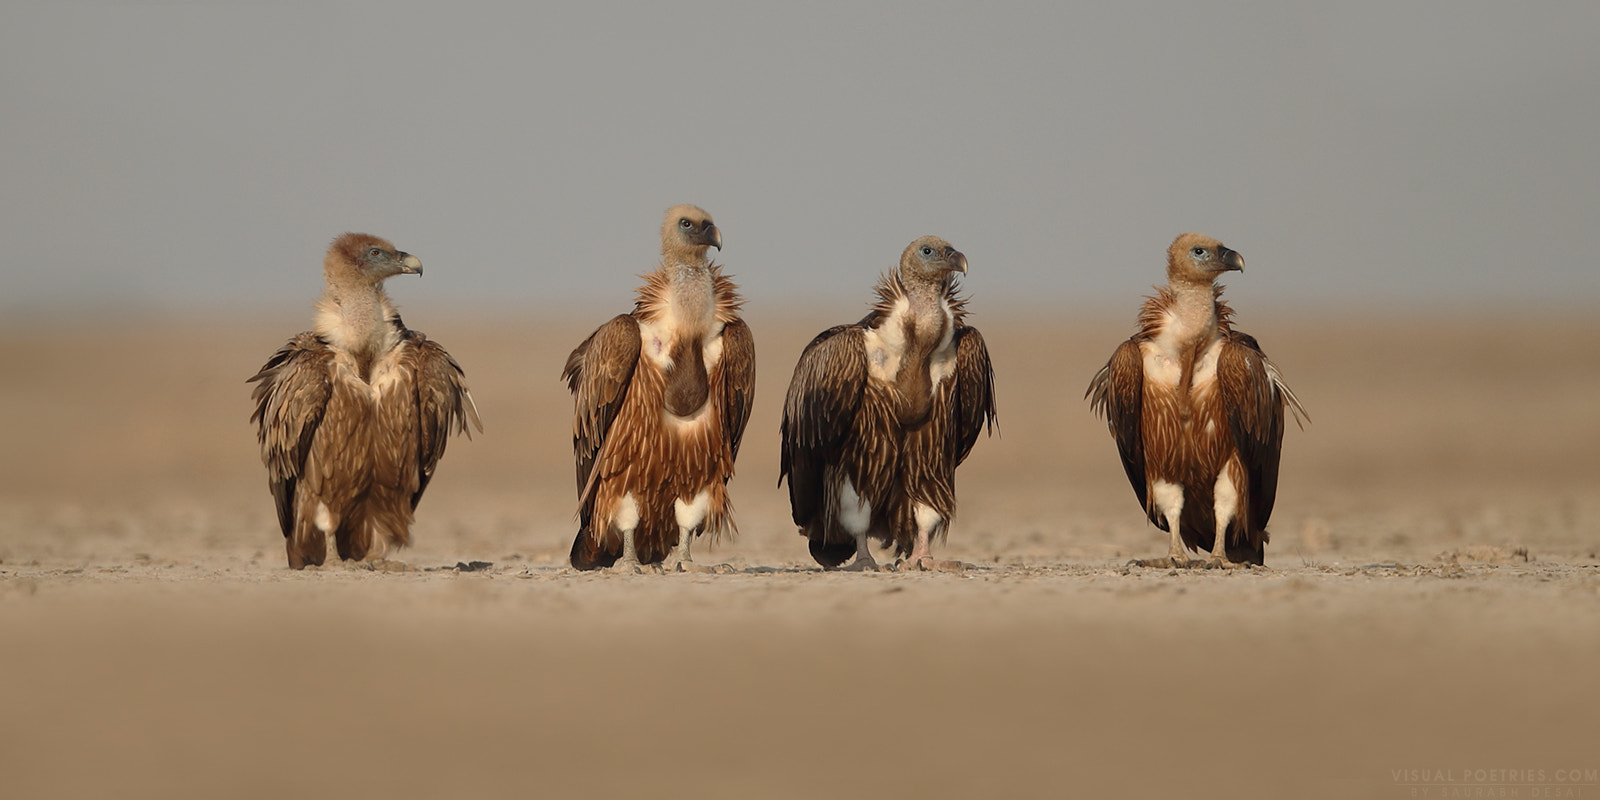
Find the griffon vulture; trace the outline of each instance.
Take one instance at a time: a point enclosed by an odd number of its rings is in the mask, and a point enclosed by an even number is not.
[[[1137,333],[1121,345],[1092,380],[1086,394],[1097,413],[1103,415],[1116,442],[1127,477],[1150,521],[1170,534],[1169,557],[1134,562],[1146,566],[1242,566],[1263,564],[1268,522],[1274,505],[1287,406],[1298,422],[1309,417],[1253,337],[1231,328],[1232,309],[1220,299],[1222,287],[1214,282],[1224,272],[1244,269],[1243,257],[1210,237],[1186,232],[1168,248],[1167,283],[1143,304]],[[1185,549],[1210,553],[1207,562],[1191,562]]]
[[[816,561],[830,570],[855,557],[846,570],[876,570],[868,539],[894,546],[906,569],[955,569],[960,563],[932,559],[931,539],[944,537],[956,509],[954,477],[986,423],[993,429],[995,414],[992,368],[980,332],[964,324],[965,300],[959,296],[954,274],[967,272],[967,258],[940,238],[929,236],[914,240],[903,252],[898,268],[879,279],[876,304],[859,323],[831,328],[817,336],[801,354],[786,397],[783,420],[780,483],[787,477],[793,519]]]
[[[569,558],[575,569],[655,569],[670,556],[680,570],[706,571],[690,558],[693,537],[735,532],[727,490],[754,395],[754,347],[751,332],[737,314],[742,302],[732,281],[707,256],[708,247],[721,248],[721,234],[708,213],[690,204],[668,209],[661,230],[661,263],[643,279],[633,311],[613,318],[582,342],[569,356],[562,375],[575,399],[574,438],[579,527]]]
[[[297,569],[325,561],[327,535],[333,534],[340,559],[382,559],[392,549],[407,545],[414,511],[434,472],[452,430],[470,435],[469,425],[483,431],[460,366],[439,344],[406,327],[381,285],[394,274],[422,274],[421,261],[373,235],[347,233],[334,240],[324,259],[325,292],[316,304],[315,328],[288,341],[252,378],[255,422],[290,566]]]

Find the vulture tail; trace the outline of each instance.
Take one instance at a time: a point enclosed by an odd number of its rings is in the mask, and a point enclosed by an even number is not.
[[[1230,542],[1227,546],[1226,553],[1229,560],[1236,563],[1248,563],[1259,566],[1264,566],[1265,535],[1258,538],[1253,536],[1254,541],[1248,542]]]
[[[612,567],[621,556],[620,541],[614,550],[605,546],[607,537],[594,537],[588,528],[584,527],[577,533],[570,552],[570,563],[577,570],[592,570]]]
[[[834,568],[840,566],[856,555],[856,542],[852,539],[828,541],[820,536],[809,537],[809,549],[812,556],[819,564],[826,568]]]

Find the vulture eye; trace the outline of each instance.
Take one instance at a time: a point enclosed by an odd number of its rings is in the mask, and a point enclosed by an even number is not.
[[[1197,258],[1202,258],[1206,256],[1206,250],[1201,247],[1196,247],[1191,250],[1192,255]]]
[[[934,253],[933,249],[927,246],[921,247],[921,254],[925,257],[931,257]]]
[[[383,253],[381,248],[375,246],[369,248],[366,255],[370,258],[379,258]]]
[[[686,218],[680,220],[680,227],[687,229],[692,229],[693,225],[691,221]]]

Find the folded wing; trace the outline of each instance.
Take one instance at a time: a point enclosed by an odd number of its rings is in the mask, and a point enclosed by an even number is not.
[[[1120,345],[1106,365],[1099,370],[1091,381],[1086,394],[1094,411],[1105,419],[1116,443],[1126,475],[1142,507],[1149,510],[1144,452],[1142,438],[1143,416],[1143,356],[1137,341],[1131,339]]]
[[[255,408],[249,421],[256,425],[263,459],[269,473],[269,480],[281,529],[286,537],[292,536],[295,524],[295,495],[315,435],[322,423],[332,393],[331,376],[334,354],[330,347],[311,333],[302,333],[278,350],[249,382],[257,384],[251,393]]]
[[[963,327],[957,330],[956,383],[954,401],[955,431],[957,439],[956,465],[963,464],[986,424],[993,431],[996,421],[993,373],[989,355],[981,335],[975,328]]]
[[[1308,418],[1298,400],[1283,382],[1275,365],[1263,354],[1253,336],[1231,331],[1224,341],[1218,358],[1217,379],[1224,409],[1238,454],[1247,476],[1250,522],[1256,529],[1266,528],[1274,505],[1285,426],[1285,407],[1289,408],[1298,422]]]
[[[406,346],[401,361],[413,378],[416,397],[417,451],[417,487],[411,496],[411,507],[415,509],[444,452],[448,437],[454,431],[471,437],[472,428],[482,433],[483,427],[473,400],[466,385],[462,368],[444,348],[418,331],[408,330],[405,335]]]
[[[781,431],[782,441],[780,484],[787,476],[793,519],[801,527],[821,511],[824,501],[823,471],[826,464],[837,456],[840,445],[853,427],[853,422],[860,405],[867,373],[866,353],[862,327],[855,325],[834,327],[818,335],[803,352],[797,365],[786,397]]]

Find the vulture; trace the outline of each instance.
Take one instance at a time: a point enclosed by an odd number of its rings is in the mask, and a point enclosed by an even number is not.
[[[1169,558],[1136,561],[1137,566],[1228,567],[1263,565],[1268,523],[1276,496],[1286,407],[1301,426],[1310,417],[1252,336],[1231,328],[1232,309],[1221,300],[1220,274],[1245,269],[1241,255],[1208,236],[1187,232],[1174,240],[1167,253],[1167,283],[1146,299],[1139,317],[1139,331],[1116,349],[1107,364],[1095,374],[1086,393],[1093,409],[1106,420],[1132,487],[1150,522],[1170,534]],[[1185,550],[1209,553],[1207,561],[1190,560]]]
[[[437,343],[406,327],[381,285],[393,275],[422,273],[421,261],[381,238],[348,232],[334,240],[324,259],[325,292],[317,302],[314,328],[291,339],[250,379],[258,437],[291,569],[324,563],[327,536],[332,533],[340,559],[377,560],[410,541],[409,529],[416,506],[432,477],[452,431],[470,435],[469,426],[483,430],[460,365]]]
[[[991,433],[996,420],[992,366],[981,334],[964,323],[966,300],[959,296],[954,275],[967,273],[967,258],[941,238],[929,236],[917,239],[904,250],[898,268],[880,278],[872,310],[858,323],[830,328],[813,339],[800,355],[784,404],[779,483],[787,478],[793,521],[808,540],[810,553],[824,568],[856,570],[877,570],[868,540],[894,547],[902,569],[960,569],[960,562],[932,559],[931,539],[944,539],[956,508],[954,476],[987,423]]]
[[[755,359],[752,334],[738,314],[742,301],[733,282],[707,256],[708,247],[722,248],[721,233],[707,212],[690,204],[668,209],[661,230],[661,260],[657,269],[645,275],[631,313],[616,316],[597,329],[571,353],[561,374],[575,398],[574,439],[579,528],[569,555],[574,569],[658,570],[670,558],[678,571],[709,571],[691,560],[691,542],[696,535],[718,536],[736,532],[727,490],[754,396]]]

